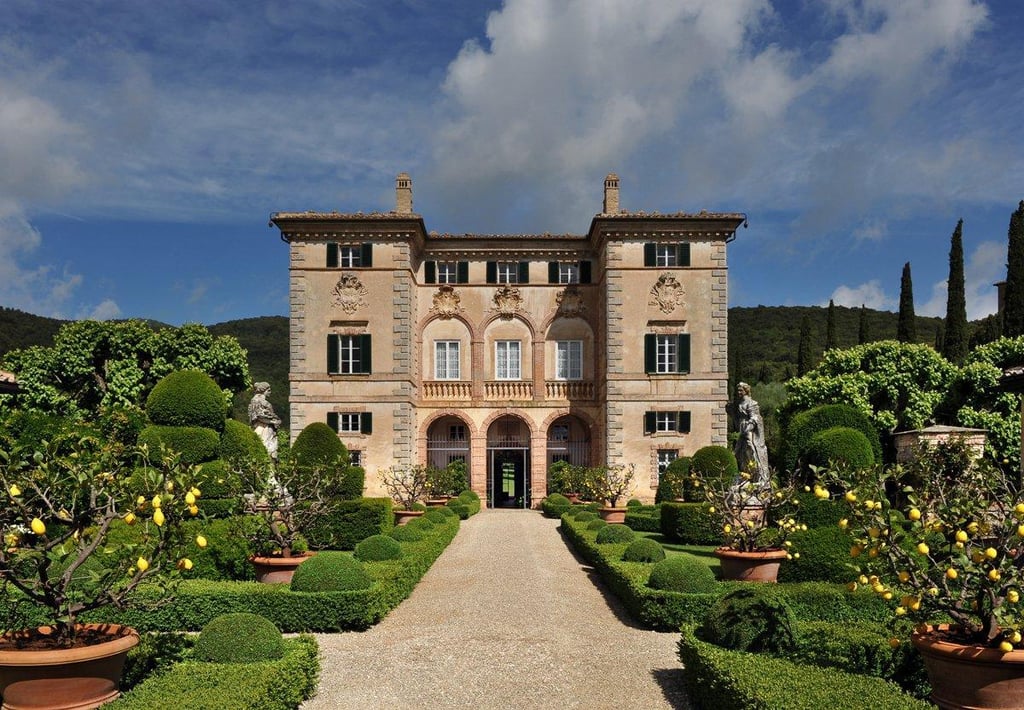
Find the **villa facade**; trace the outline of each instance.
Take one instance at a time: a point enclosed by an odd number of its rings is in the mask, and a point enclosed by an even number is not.
[[[328,422],[367,472],[367,495],[380,495],[379,471],[390,466],[421,463],[441,467],[456,459],[465,460],[473,487],[490,506],[534,506],[546,493],[548,467],[560,459],[582,465],[635,464],[637,498],[653,499],[660,471],[673,459],[709,444],[725,444],[727,425],[727,246],[746,217],[739,213],[653,214],[620,210],[618,177],[605,178],[603,207],[585,234],[441,234],[428,231],[412,206],[412,181],[404,172],[396,179],[396,209],[387,213],[281,212],[270,217],[290,249],[290,411],[293,436],[312,421]]]

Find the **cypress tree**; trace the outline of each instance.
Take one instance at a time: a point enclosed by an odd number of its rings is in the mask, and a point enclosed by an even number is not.
[[[809,316],[805,314],[802,319],[801,324],[798,351],[797,376],[803,376],[812,369],[811,325]]]
[[[858,336],[858,343],[862,345],[869,342],[869,327],[867,317],[867,311],[866,307],[863,303],[859,313]]]
[[[914,310],[912,284],[910,262],[904,264],[901,280],[897,333],[897,338],[900,342],[913,343],[917,342],[916,329],[916,318]]]
[[[1006,337],[1015,337],[1024,334],[1024,200],[1022,200],[1017,209],[1011,216],[1008,229],[1008,245],[1007,272],[1004,301],[1002,334]]]
[[[825,349],[828,350],[837,347],[836,330],[836,318],[834,301],[830,299],[827,312],[826,341]]]
[[[945,354],[944,345],[946,341],[945,336],[945,329],[943,323],[941,322],[936,325],[934,345],[934,349],[938,352]]]
[[[959,219],[952,235],[949,257],[949,275],[947,285],[947,309],[940,351],[950,362],[961,364],[968,352],[967,316],[966,312],[962,234],[963,219]]]

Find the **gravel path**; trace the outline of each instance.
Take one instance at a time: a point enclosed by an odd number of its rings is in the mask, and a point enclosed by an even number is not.
[[[412,595],[379,624],[365,632],[317,635],[324,664],[318,695],[301,706],[306,709],[425,707],[462,708],[688,708],[676,648],[677,634],[652,632],[635,627],[587,565],[576,558],[556,530],[558,522],[533,511],[486,510],[464,523],[457,537],[418,584]]]

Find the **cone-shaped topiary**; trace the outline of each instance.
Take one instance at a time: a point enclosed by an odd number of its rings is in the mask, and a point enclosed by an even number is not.
[[[378,561],[398,559],[402,557],[402,550],[398,541],[391,537],[377,533],[361,541],[355,546],[354,557],[361,561]]]
[[[204,627],[196,640],[193,651],[194,658],[203,661],[218,663],[252,663],[272,660],[282,657],[284,650],[282,634],[273,622],[257,614],[240,612],[224,614],[213,619]]]
[[[598,531],[596,538],[596,542],[600,544],[614,544],[629,543],[635,538],[635,534],[633,530],[627,526],[622,524],[609,524]]]
[[[183,370],[171,373],[158,382],[148,396],[146,403],[146,411],[151,421],[159,425],[176,426],[205,427],[219,432],[224,428],[228,405],[223,391],[209,375],[197,370]]]
[[[373,586],[373,580],[366,571],[362,563],[345,552],[325,551],[317,554],[300,564],[294,573],[291,583],[291,590],[298,592],[325,592],[365,589]]]
[[[649,588],[668,591],[696,593],[707,593],[713,591],[717,584],[714,574],[706,564],[693,555],[686,553],[682,553],[669,556],[652,567],[648,583]]]
[[[625,561],[652,563],[665,559],[666,555],[663,547],[657,542],[649,538],[644,537],[634,540],[624,551],[622,559]]]

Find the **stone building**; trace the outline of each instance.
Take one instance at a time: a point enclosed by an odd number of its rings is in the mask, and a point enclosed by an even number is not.
[[[367,472],[367,494],[379,494],[379,471],[391,465],[423,463],[441,467],[460,457],[467,463],[472,486],[490,506],[536,505],[545,494],[548,467],[559,459],[582,465],[635,464],[637,498],[653,499],[659,472],[673,459],[709,444],[726,444],[727,364],[727,246],[746,215],[735,213],[658,214],[620,210],[618,176],[605,179],[603,208],[585,234],[442,234],[427,231],[422,217],[413,212],[411,179],[403,172],[396,179],[396,209],[387,213],[281,212],[270,217],[290,249],[290,411],[293,436],[312,421],[328,422]]]

